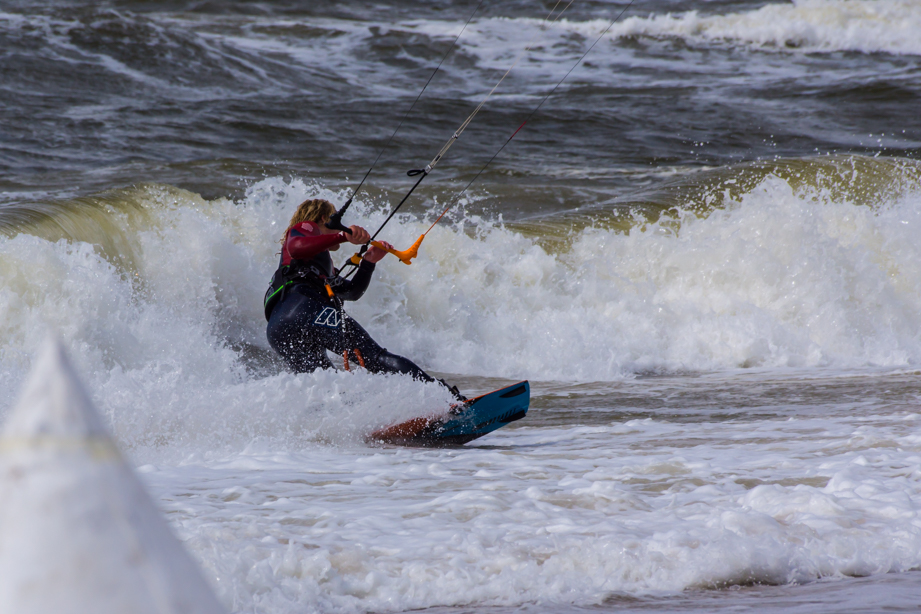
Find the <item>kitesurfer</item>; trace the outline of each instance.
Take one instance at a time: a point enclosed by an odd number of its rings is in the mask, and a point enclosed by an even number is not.
[[[350,226],[351,233],[329,228],[326,224],[336,212],[335,206],[325,199],[308,199],[298,206],[283,236],[280,262],[265,297],[268,341],[293,371],[301,373],[332,367],[327,350],[344,357],[345,367],[351,359],[374,373],[403,373],[424,381],[436,381],[411,361],[389,352],[374,341],[366,331],[342,309],[342,301],[357,301],[366,291],[376,264],[387,254],[386,250],[373,246],[366,251],[355,275],[350,279],[341,278],[333,265],[330,253],[346,242],[361,246],[371,239],[365,228],[356,225]],[[455,397],[464,400],[456,388],[438,380],[451,390]],[[391,250],[391,244],[380,242]]]

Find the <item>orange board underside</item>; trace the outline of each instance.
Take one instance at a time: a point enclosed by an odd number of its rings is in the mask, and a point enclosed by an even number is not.
[[[370,435],[370,439],[384,441],[411,439],[419,436],[438,419],[436,416],[422,417],[414,418],[404,422],[377,430]]]

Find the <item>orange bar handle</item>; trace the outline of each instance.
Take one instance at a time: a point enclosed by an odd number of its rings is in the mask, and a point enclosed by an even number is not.
[[[378,241],[371,241],[371,245],[384,250],[394,255],[402,262],[407,265],[411,264],[412,259],[418,256],[418,250],[425,236],[424,234],[418,238],[410,248],[402,251],[388,248]]]

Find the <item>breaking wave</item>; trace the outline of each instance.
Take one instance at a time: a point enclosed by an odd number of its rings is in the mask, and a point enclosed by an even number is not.
[[[633,17],[626,19],[611,31],[621,36],[637,35],[659,37],[678,37],[683,39],[708,41],[721,40],[767,48],[816,52],[850,51],[915,55],[921,54],[921,39],[917,34],[921,28],[921,5],[911,0],[795,0],[791,3],[771,3],[753,11],[720,15],[704,15],[696,11],[651,16],[647,18]]]
[[[454,222],[437,226],[423,243],[419,259],[410,267],[385,259],[367,296],[349,309],[381,344],[438,373],[573,382],[615,380],[641,373],[675,373],[752,368],[843,368],[916,366],[921,360],[921,202],[915,162],[849,158],[806,161],[766,168],[723,169],[718,179],[701,177],[677,188],[660,215],[639,215],[637,207],[587,214],[579,221],[552,218],[517,225],[455,211]],[[222,398],[222,418],[241,425],[227,444],[260,436],[251,415],[255,406],[270,414],[314,380],[333,399],[329,416],[304,421],[292,438],[331,436],[328,422],[344,404],[336,388],[368,378],[359,388],[373,397],[373,377],[346,373],[293,376],[284,372],[265,342],[261,299],[276,262],[277,238],[293,207],[306,196],[343,197],[319,186],[272,178],[254,184],[241,201],[210,200],[170,186],[146,185],[68,202],[3,210],[8,236],[0,240],[0,354],[2,387],[16,390],[47,327],[58,328],[91,380],[90,388],[129,441],[152,446],[145,433],[186,437],[170,407],[205,424],[215,398]],[[425,221],[406,214],[388,228],[387,239],[407,246],[425,229]],[[372,202],[357,202],[350,214],[374,228],[386,211]],[[405,381],[406,393],[442,401],[437,390]],[[347,438],[375,426],[369,423],[343,429]],[[143,420],[164,420],[162,427],[147,429]]]

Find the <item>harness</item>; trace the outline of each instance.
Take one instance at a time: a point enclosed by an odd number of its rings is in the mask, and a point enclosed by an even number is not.
[[[326,297],[332,302],[338,303],[338,307],[341,312],[341,302],[336,298],[332,288],[340,283],[334,278],[329,278],[317,265],[310,262],[293,261],[288,265],[280,266],[274,274],[264,298],[264,313],[267,321],[269,320],[273,309],[285,296],[289,287],[299,284],[306,284],[316,291],[321,297]]]

